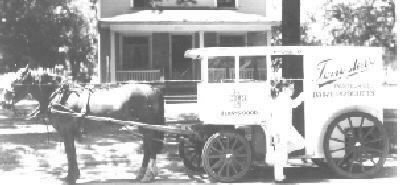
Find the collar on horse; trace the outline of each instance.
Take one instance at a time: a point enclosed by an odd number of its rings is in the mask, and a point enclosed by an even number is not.
[[[81,95],[76,91],[72,91],[70,90],[68,85],[66,84],[64,84],[64,85],[56,90],[50,97],[50,102],[48,112],[51,113],[51,110],[54,109],[60,111],[66,112],[75,113],[75,111],[65,106],[66,102],[71,94],[74,93],[79,97]],[[93,92],[94,91],[90,88],[86,88],[84,89],[88,91],[88,96],[85,104],[80,113],[81,113],[82,117],[83,117],[89,114],[90,112],[90,108],[89,104],[91,95]],[[56,96],[57,98],[57,95],[61,96],[59,103],[54,101],[53,101]]]

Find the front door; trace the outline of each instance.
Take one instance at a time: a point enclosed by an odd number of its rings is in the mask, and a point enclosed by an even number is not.
[[[171,70],[171,79],[176,80],[189,80],[193,79],[192,68],[192,64],[191,59],[188,59],[184,57],[184,55],[185,51],[192,48],[192,35],[172,35],[171,38],[171,45],[172,53],[171,51],[172,56],[171,57],[172,61]]]

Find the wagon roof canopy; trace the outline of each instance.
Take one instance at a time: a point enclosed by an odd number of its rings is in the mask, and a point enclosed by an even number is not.
[[[102,27],[110,27],[115,30],[123,29],[123,27],[132,26],[136,30],[141,29],[140,25],[146,25],[163,26],[163,28],[168,30],[171,26],[178,25],[182,27],[175,27],[175,31],[198,31],[202,30],[206,31],[210,30],[227,29],[227,25],[236,27],[236,29],[244,31],[265,31],[273,25],[277,25],[280,23],[268,21],[266,17],[259,15],[242,13],[232,10],[155,10],[142,10],[132,13],[119,15],[112,17],[99,19]],[[194,30],[184,26],[194,26]],[[158,31],[155,26],[151,31]],[[194,25],[200,26],[198,28]]]
[[[274,46],[270,47],[266,46],[248,46],[246,47],[213,47],[199,48],[188,50],[184,53],[186,58],[196,59],[200,59],[206,56],[247,56],[268,55],[266,54],[275,55],[306,55],[304,54],[319,56],[329,56],[333,53],[337,54],[342,53],[344,55],[348,55],[350,54],[356,56],[370,56],[374,57],[378,56],[382,56],[382,47],[370,47],[348,46]]]

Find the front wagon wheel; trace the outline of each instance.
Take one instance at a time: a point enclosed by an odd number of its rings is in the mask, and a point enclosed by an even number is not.
[[[247,174],[250,167],[251,161],[251,149],[250,145],[245,138],[241,135],[237,133],[229,132],[220,132],[222,133],[217,133],[210,137],[204,146],[202,154],[203,164],[205,170],[211,178],[221,182],[232,182],[236,181],[240,179]]]
[[[325,157],[330,168],[339,175],[349,178],[364,178],[374,175],[381,170],[388,154],[389,146],[389,142],[388,137],[381,123],[377,118],[372,116],[371,114],[359,112],[352,112],[343,114],[332,121],[327,130],[324,137],[324,143],[323,145]]]

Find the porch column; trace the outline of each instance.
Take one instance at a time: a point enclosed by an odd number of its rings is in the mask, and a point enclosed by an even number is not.
[[[97,38],[97,47],[98,45],[97,50],[97,81],[94,83],[102,83],[102,75],[105,75],[101,73],[102,69],[101,58],[102,53],[101,48],[102,50],[101,43],[102,45],[101,40],[101,31],[98,31]]]
[[[201,80],[202,80],[201,76],[201,72],[202,68],[203,65],[207,65],[209,63],[205,62],[207,63],[199,62],[195,62],[193,66],[194,68],[195,74],[196,72],[196,77],[192,79]],[[204,48],[205,44],[203,43],[205,43],[204,39],[205,41],[204,31],[199,31],[199,48]],[[198,79],[198,76],[200,76],[200,79]],[[198,75],[199,73],[200,75]],[[207,80],[208,82],[208,79]]]
[[[267,41],[267,46],[271,46],[272,32],[271,30],[267,30],[266,33],[267,33],[266,37]]]
[[[110,82],[112,83],[116,82],[116,76],[115,72],[116,66],[115,67],[116,61],[115,62],[116,57],[116,53],[115,48],[116,50],[115,41],[115,31],[111,30],[110,33],[110,56]]]
[[[204,46],[204,31],[199,31],[199,48],[203,48]]]
[[[208,83],[208,56],[204,56],[201,60],[201,80],[207,83]]]

